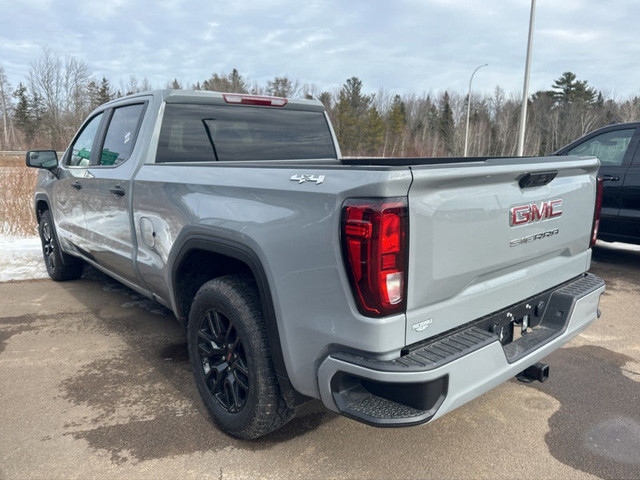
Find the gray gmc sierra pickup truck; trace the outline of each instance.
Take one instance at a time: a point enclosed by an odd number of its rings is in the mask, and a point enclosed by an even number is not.
[[[374,426],[418,425],[443,415],[515,375],[543,380],[549,371],[538,361],[578,334],[596,319],[604,282],[590,273],[591,248],[597,233],[601,186],[596,176],[599,164],[596,157],[488,158],[343,158],[321,102],[212,92],[159,91],[124,97],[101,106],[88,117],[59,162],[54,151],[28,151],[26,165],[42,168],[34,201],[49,276],[58,281],[78,278],[86,261],[124,284],[170,308],[186,328],[189,354],[199,393],[220,428],[240,438],[258,438],[284,425],[304,399],[319,398],[327,408]]]

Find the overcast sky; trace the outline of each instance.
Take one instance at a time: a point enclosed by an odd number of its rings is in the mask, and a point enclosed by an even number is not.
[[[337,88],[349,77],[358,75],[369,93],[381,88],[396,93],[455,91],[466,92],[471,73],[479,64],[488,63],[474,78],[474,91],[491,93],[498,84],[508,93],[521,94],[531,1],[527,0],[340,0],[229,0],[223,3],[215,0],[163,0],[148,2],[133,0],[27,0],[0,0],[0,61],[13,85],[24,80],[32,62],[41,56],[45,45],[61,56],[71,55],[86,62],[97,79],[105,75],[117,89],[132,76],[148,78],[154,87],[163,87],[175,77],[185,86],[236,67],[246,79],[263,84],[272,77],[285,75],[294,80],[317,85],[320,90]],[[530,90],[547,89],[564,71],[571,71],[607,95],[623,98],[640,93],[640,2],[633,0],[537,0]]]

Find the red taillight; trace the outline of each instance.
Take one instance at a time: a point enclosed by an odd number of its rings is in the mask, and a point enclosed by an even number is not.
[[[276,97],[271,97],[237,94],[223,94],[223,97],[226,103],[249,105],[267,106],[282,107],[286,105],[288,101],[286,98]]]
[[[597,178],[597,183],[596,198],[594,216],[590,246],[590,248],[594,246],[596,242],[599,228],[601,210],[602,206],[603,188],[603,178]]]
[[[345,263],[360,312],[369,316],[382,316],[402,312],[406,309],[407,260],[408,256],[408,239],[407,202],[405,197],[396,199],[351,199],[346,201],[343,207],[342,226],[342,238]]]

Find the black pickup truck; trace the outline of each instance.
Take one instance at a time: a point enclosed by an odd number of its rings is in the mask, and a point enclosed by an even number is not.
[[[602,162],[598,174],[603,180],[603,200],[598,238],[605,241],[613,241],[640,244],[640,122],[636,123],[625,123],[610,125],[587,134],[556,152],[555,155],[596,155]]]

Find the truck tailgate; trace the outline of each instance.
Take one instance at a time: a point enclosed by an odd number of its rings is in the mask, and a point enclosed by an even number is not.
[[[595,157],[547,157],[543,158],[489,159],[482,163],[465,163],[445,165],[412,166],[413,180],[409,193],[409,224],[410,234],[406,342],[411,344],[461,325],[521,301],[583,273],[589,266],[591,252],[589,248],[596,192],[596,175],[599,163]],[[529,172],[540,185],[527,185],[520,179]],[[540,174],[552,173],[548,178]]]

